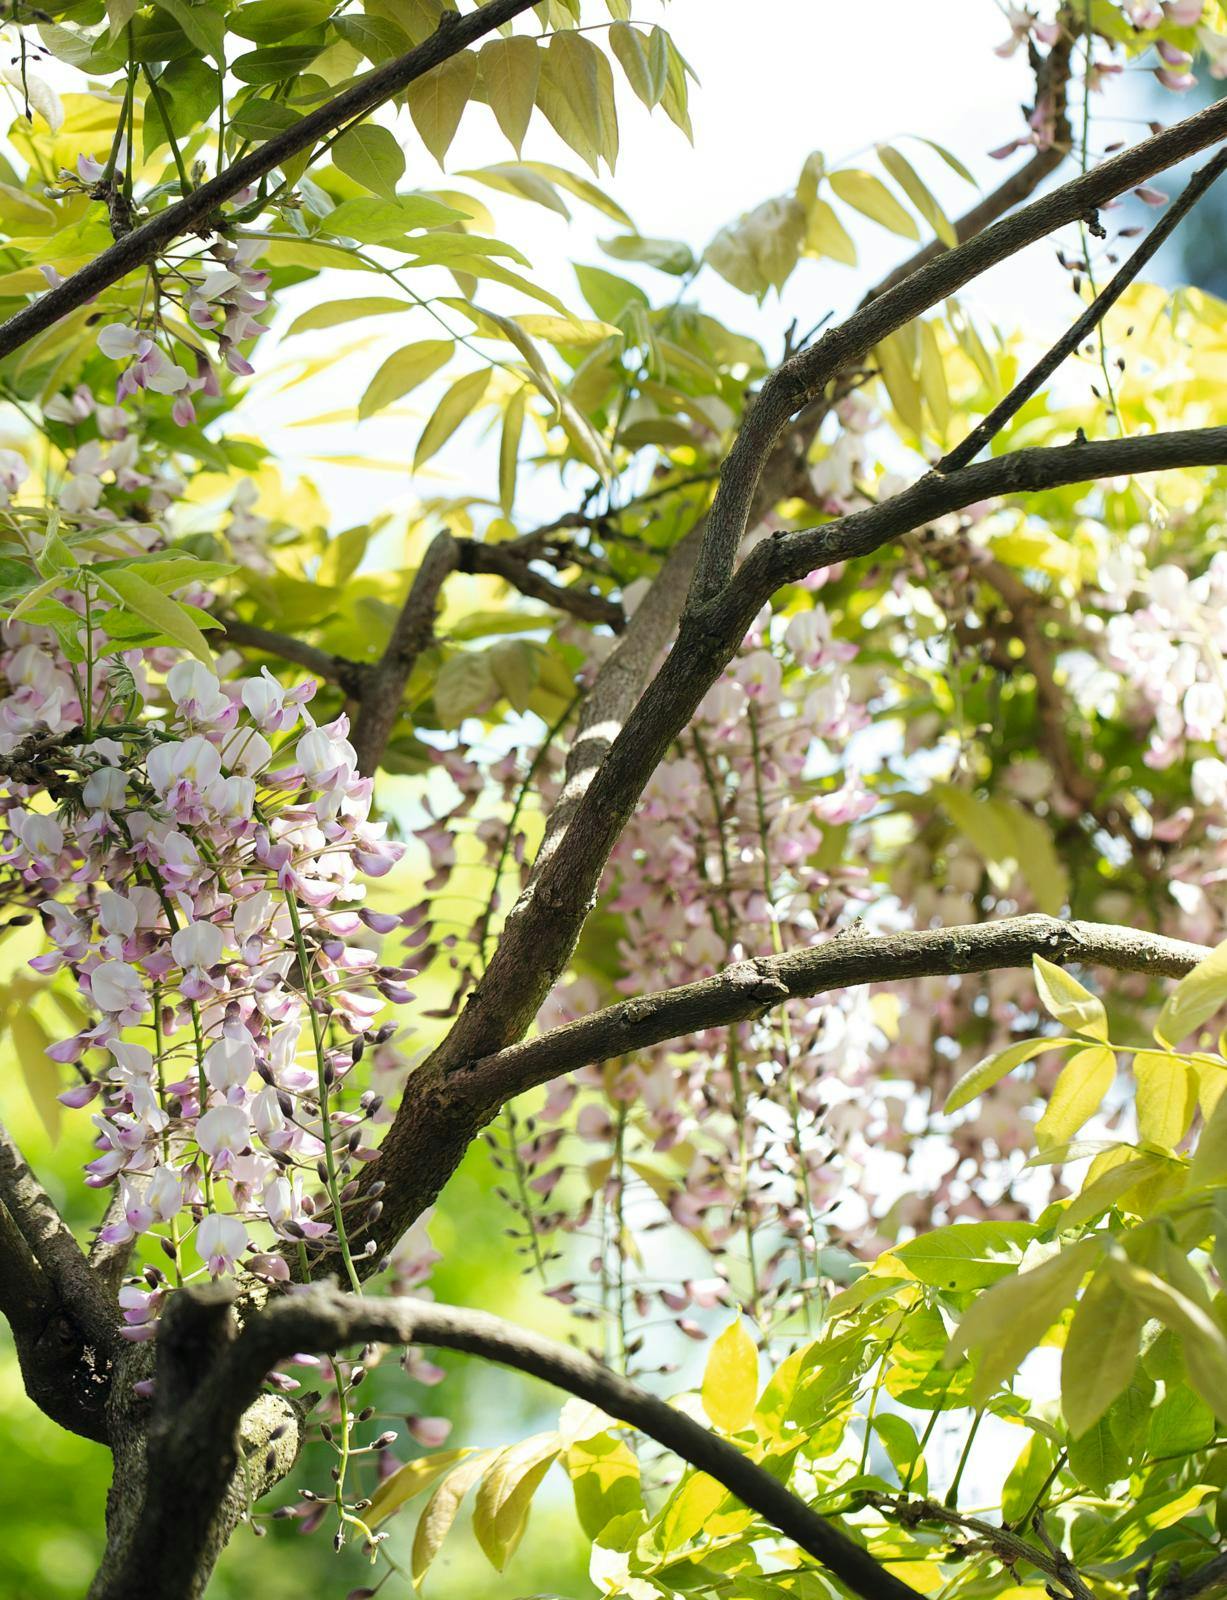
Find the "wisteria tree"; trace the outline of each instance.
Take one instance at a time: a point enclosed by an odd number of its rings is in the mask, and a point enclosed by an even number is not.
[[[1221,889],[1227,869],[1226,306],[1199,292],[1152,287],[1146,263],[1227,165],[1227,99],[1181,117],[1196,64],[1227,77],[1227,9],[1217,0],[1089,0],[1007,11],[1001,52],[1029,56],[1035,96],[998,151],[1004,179],[953,221],[932,193],[971,179],[957,156],[918,137],[841,167],[799,150],[797,187],[729,223],[705,250],[642,235],[600,183],[618,154],[618,100],[629,93],[688,133],[689,66],[674,39],[619,0],[494,0],[464,11],[439,0],[56,0],[9,10],[11,127],[0,167],[0,394],[4,410],[0,747],[4,927],[25,965],[3,1002],[15,1060],[45,1119],[92,1118],[96,1226],[78,1238],[8,1135],[0,1141],[0,1295],[32,1403],[115,1458],[97,1600],[200,1596],[223,1547],[280,1515],[371,1558],[368,1594],[420,1585],[471,1488],[477,1540],[501,1572],[551,1468],[569,1475],[598,1593],[632,1596],[1193,1600],[1227,1580],[1227,1047],[1211,1027],[1227,1001]],[[459,495],[423,495],[411,523],[324,528],[316,499],[229,421],[277,338],[318,371],[359,318],[379,335],[356,417],[386,415],[418,389],[429,414],[402,466],[418,472],[462,430],[492,439],[485,471]],[[569,1344],[430,1298],[430,1208],[475,1140],[499,1170],[502,1228]],[[520,1368],[560,1391],[557,1429],[478,1450],[420,1417],[437,1347]],[[843,265],[855,310],[772,353],[702,309],[713,273],[761,302],[814,257]],[[1038,245],[1069,273],[1069,332],[1040,360],[1018,331],[979,324],[956,297],[993,266]],[[498,206],[592,207],[612,225],[607,267],[577,266],[574,304],[538,285],[522,250],[491,235]],[[1153,73],[1173,112],[1127,147],[1099,132],[1100,97],[1125,67]],[[914,244],[885,282],[857,278],[857,239],[882,228]],[[486,116],[493,163],[437,180],[460,122]],[[413,1426],[390,1431],[360,1386],[390,1356]],[[699,1391],[662,1397],[686,1339],[711,1340]],[[524,156],[547,123],[593,175]],[[375,293],[337,298],[335,268],[376,275]],[[522,508],[548,493],[569,509],[541,527]],[[424,1503],[405,1559],[389,1530]],[[796,47],[821,52],[822,7]]]

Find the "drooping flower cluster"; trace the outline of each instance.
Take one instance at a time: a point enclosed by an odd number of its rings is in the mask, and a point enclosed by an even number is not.
[[[9,778],[1,801],[0,857],[16,894],[43,916],[51,948],[32,963],[44,975],[70,971],[88,1021],[49,1052],[78,1071],[78,1084],[61,1096],[69,1105],[92,1105],[98,1153],[87,1168],[87,1183],[117,1186],[118,1201],[102,1234],[108,1242],[155,1233],[181,1275],[187,1238],[213,1275],[244,1265],[275,1277],[287,1275],[281,1251],[348,1245],[338,1207],[350,1165],[374,1157],[362,1126],[380,1107],[370,1093],[346,1109],[338,1097],[368,1042],[384,1040],[375,1020],[386,1002],[406,1000],[405,971],[380,965],[378,938],[399,920],[364,908],[365,878],[388,872],[401,850],[370,817],[372,781],[359,777],[344,718],[318,727],[309,712],[313,683],[287,690],[268,674],[224,683],[199,662],[156,650],[104,655],[105,639],[81,636],[89,672],[64,659],[46,630],[17,622],[4,625],[0,668],[10,691],[0,703],[0,739]],[[146,1326],[154,1296],[126,1289],[134,1335]],[[310,1193],[319,1169],[324,1201]]]

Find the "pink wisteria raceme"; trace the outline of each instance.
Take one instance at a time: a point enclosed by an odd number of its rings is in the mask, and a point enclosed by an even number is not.
[[[286,1250],[306,1252],[326,1242],[361,1251],[362,1216],[345,1217],[341,1186],[352,1166],[376,1155],[362,1127],[381,1110],[374,1095],[345,1096],[346,1080],[368,1044],[383,1046],[391,1030],[376,1023],[386,1001],[407,999],[406,970],[380,964],[378,932],[389,920],[364,908],[366,879],[386,873],[402,851],[370,817],[372,781],[359,777],[345,717],[317,726],[309,710],[315,684],[286,689],[269,675],[223,682],[201,663],[161,649],[107,653],[105,636],[88,637],[83,617],[80,644],[90,672],[63,656],[50,630],[16,621],[3,626],[0,668],[9,690],[0,704],[0,745],[13,773],[0,804],[2,860],[15,894],[42,914],[50,948],[31,963],[44,976],[68,969],[86,1016],[80,1027],[51,1046],[50,1054],[79,1075],[62,1100],[92,1109],[97,1153],[87,1166],[87,1183],[116,1187],[117,1201],[100,1236],[107,1244],[155,1233],[180,1280],[193,1269],[187,1245],[213,1276],[245,1267],[271,1277],[287,1277]],[[160,1284],[129,1292],[126,1313],[133,1338],[149,1335]],[[64,591],[63,604],[82,606],[81,595]]]

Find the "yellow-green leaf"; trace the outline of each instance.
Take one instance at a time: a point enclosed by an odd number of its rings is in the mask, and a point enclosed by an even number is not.
[[[919,377],[923,396],[939,436],[944,438],[951,416],[951,407],[943,360],[934,329],[931,324],[921,321],[918,326],[919,338]]]
[[[713,1424],[726,1433],[734,1433],[747,1424],[752,1416],[758,1393],[759,1367],[757,1349],[739,1316],[718,1336],[711,1349],[702,1381],[701,1395],[704,1408]]]
[[[1113,1051],[1104,1045],[1097,1045],[1074,1052],[1060,1073],[1047,1106],[1036,1128],[1037,1142],[1044,1149],[1066,1142],[1095,1114],[1115,1080],[1116,1060]]]
[[[401,1465],[375,1488],[364,1519],[371,1528],[377,1527],[409,1500],[432,1486],[453,1467],[472,1453],[469,1449],[454,1449],[420,1457]]]
[[[365,418],[373,415],[419,385],[443,367],[452,355],[454,346],[451,340],[426,340],[407,345],[389,356],[375,374],[361,398],[358,409],[359,418]]]
[[[501,1572],[520,1541],[526,1526],[531,1499],[546,1473],[561,1452],[562,1442],[557,1432],[531,1437],[502,1451],[483,1478],[479,1488],[473,1516],[474,1531],[480,1545],[493,1566]]]
[[[286,337],[304,332],[326,329],[353,320],[396,313],[406,309],[407,302],[389,297],[365,297],[350,300],[326,301],[309,309],[294,320],[286,332]]]
[[[415,1533],[411,1559],[411,1570],[414,1583],[419,1584],[437,1554],[458,1513],[465,1495],[485,1470],[494,1452],[483,1449],[471,1456],[452,1471],[439,1483],[421,1515]]]
[[[608,64],[601,52],[585,35],[567,30],[554,33],[545,52],[537,93],[538,103],[557,133],[595,172],[599,171],[599,159],[609,146],[603,125],[604,93],[602,66],[608,71]]]
[[[1103,1042],[1108,1041],[1108,1023],[1103,1003],[1062,968],[1037,955],[1033,959],[1034,977],[1039,998],[1049,1014],[1072,1031]]]
[[[1061,1360],[1061,1407],[1072,1434],[1079,1436],[1093,1426],[1132,1379],[1137,1361],[1141,1331],[1147,1317],[1146,1311],[1123,1293],[1111,1273],[1102,1269],[1093,1276],[1074,1313]]]
[[[1134,1072],[1137,1084],[1136,1104],[1139,1130],[1142,1139],[1166,1149],[1174,1149],[1188,1130],[1197,1104],[1197,1078],[1189,1065],[1182,1058],[1155,1051],[1141,1051],[1134,1058]]]
[[[1010,1376],[1073,1301],[1079,1285],[1099,1246],[1088,1238],[1074,1244],[1030,1270],[1004,1277],[974,1300],[952,1335],[944,1357],[945,1366],[954,1366],[970,1351],[977,1352],[976,1375],[969,1399],[982,1404],[1006,1378]]]
[[[889,145],[881,145],[876,148],[878,156],[887,171],[901,187],[916,208],[930,224],[939,239],[951,248],[958,242],[955,230],[936,200],[905,157]]]
[[[852,266],[857,264],[857,253],[855,243],[828,202],[814,198],[806,208],[806,230],[804,247],[807,254],[821,256]]]
[[[536,100],[540,67],[539,47],[534,39],[523,35],[515,35],[488,41],[480,50],[479,61],[482,79],[491,108],[502,132],[519,156]]]
[[[894,233],[915,240],[920,239],[920,231],[914,218],[900,203],[881,180],[869,173],[854,169],[845,169],[828,175],[831,187],[838,198]]]
[[[1227,1414],[1227,1338],[1210,1315],[1193,1301],[1154,1274],[1119,1255],[1109,1258],[1109,1266],[1121,1290],[1133,1298],[1148,1316],[1156,1317],[1180,1337],[1190,1381],[1201,1396],[1220,1418]]]
[[[621,66],[629,84],[636,95],[649,110],[657,105],[665,92],[668,80],[668,60],[666,52],[660,49],[652,50],[647,37],[637,29],[620,20],[609,29],[608,38],[611,51]]]
[[[500,442],[499,467],[499,495],[500,505],[505,515],[510,515],[514,504],[520,443],[526,406],[526,394],[524,389],[520,389],[511,397],[506,408]]]
[[[981,1060],[960,1078],[946,1099],[943,1110],[947,1114],[963,1108],[985,1090],[1004,1078],[1016,1067],[1051,1049],[1068,1049],[1077,1041],[1065,1038],[1037,1038],[1018,1042]]]
[[[1174,1045],[1198,1029],[1227,1002],[1227,940],[1217,946],[1209,955],[1181,979],[1166,1000],[1155,1026],[1155,1036],[1161,1043]]]
[[[441,166],[457,129],[461,116],[474,88],[478,62],[476,54],[466,50],[459,52],[408,86],[406,97],[413,122],[426,147]]]
[[[491,375],[490,368],[482,368],[459,379],[447,390],[423,431],[415,451],[413,466],[415,471],[436,454],[480,402],[488,387]]]
[[[1221,1095],[1200,1133],[1188,1173],[1189,1189],[1217,1186],[1227,1180],[1227,1095]]]
[[[728,1492],[719,1481],[701,1472],[694,1472],[685,1478],[673,1495],[663,1515],[660,1536],[665,1550],[674,1551],[687,1543],[701,1531],[713,1513],[728,1496]]]
[[[27,1000],[13,1004],[8,1019],[23,1080],[43,1126],[53,1142],[58,1138],[62,1108],[57,1096],[63,1086],[56,1063],[46,1054],[52,1040],[50,1034],[31,1009]]]
[[[885,386],[891,402],[903,423],[918,435],[924,428],[920,386],[916,375],[917,361],[916,336],[913,328],[905,327],[892,334],[878,345],[874,353]]]

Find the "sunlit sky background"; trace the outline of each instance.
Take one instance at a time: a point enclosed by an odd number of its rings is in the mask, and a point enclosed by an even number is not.
[[[1025,151],[996,162],[987,153],[1016,136],[1034,89],[1024,50],[1001,60],[993,51],[1009,34],[1002,12],[991,0],[943,0],[940,5],[891,0],[849,6],[828,0],[690,0],[642,0],[635,21],[664,21],[701,80],[692,92],[694,146],[659,112],[649,115],[620,84],[622,151],[615,174],[600,183],[631,214],[641,234],[685,239],[698,253],[720,227],[763,200],[792,189],[806,155],[821,149],[830,166],[854,160],[873,169],[873,144],[920,134],[955,151],[987,190],[1027,157]],[[394,412],[365,422],[334,419],[338,408],[353,405],[383,358],[403,343],[440,333],[424,313],[299,336],[283,345],[276,365],[265,348],[258,380],[231,425],[261,436],[288,465],[308,473],[324,493],[338,527],[410,505],[419,494],[493,492],[494,459],[473,430],[463,430],[415,483],[407,468],[417,434],[444,384],[443,378],[409,396]],[[859,267],[804,260],[779,299],[772,293],[761,308],[706,269],[695,287],[705,309],[761,339],[776,354],[792,318],[802,330],[851,308],[869,285],[909,253],[908,242],[854,217]],[[590,261],[640,279],[658,303],[678,281],[605,258],[597,242],[619,229],[579,201],[570,224],[544,208],[474,187],[493,211],[500,231],[531,258],[530,276],[586,315],[569,263]],[[964,299],[983,317],[1027,329],[1038,341],[1059,332],[1074,308],[1067,280],[1047,243],[1011,259],[971,288]],[[395,124],[409,155],[404,187],[446,188],[462,170],[515,158],[484,106],[468,109],[443,174],[421,145],[403,113]],[[1154,114],[1138,73],[1130,74],[1097,99],[1092,158],[1110,141],[1142,137],[1141,110]],[[276,326],[321,299],[396,292],[373,274],[330,273],[309,287],[289,292]],[[952,216],[974,203],[978,194],[921,146],[905,148]],[[524,156],[585,170],[539,117],[530,130]],[[524,514],[553,515],[567,504],[541,482],[525,491]],[[327,355],[327,372],[285,389],[301,358]],[[497,309],[526,309],[510,292],[483,283],[481,299]],[[326,464],[320,456],[364,457],[377,471]],[[1170,95],[1161,112],[1174,119],[1193,107]],[[287,425],[316,415],[332,418],[318,429]],[[584,14],[594,22],[608,15],[594,3]],[[455,293],[450,279],[439,278],[439,293]]]

